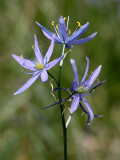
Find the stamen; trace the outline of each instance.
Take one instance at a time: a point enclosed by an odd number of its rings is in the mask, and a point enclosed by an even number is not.
[[[35,45],[32,45],[32,49],[34,50],[35,49]]]
[[[21,55],[21,59],[23,59],[23,55]]]
[[[71,34],[71,30],[69,28],[68,30],[69,36]]]
[[[82,27],[80,23],[80,22],[77,21],[77,23],[78,25],[73,33],[73,34],[77,31],[78,27]]]
[[[81,27],[82,27],[79,21],[77,21],[78,26]]]
[[[66,18],[66,17],[63,18],[65,22]]]
[[[55,23],[55,21],[52,21],[51,24],[54,25]]]
[[[60,37],[56,28],[54,24],[54,28],[56,33],[59,38],[60,38]]]
[[[58,29],[58,24],[56,24],[56,29]]]
[[[68,29],[69,21],[69,17],[68,15],[67,22],[67,31]]]
[[[52,21],[51,23],[54,27],[56,33],[59,38],[60,38],[57,30],[58,28],[58,23],[55,27],[55,21]]]

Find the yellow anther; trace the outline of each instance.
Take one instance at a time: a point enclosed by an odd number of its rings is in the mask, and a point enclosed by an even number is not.
[[[65,22],[66,18],[66,17],[63,18]]]
[[[51,24],[54,25],[55,21],[52,21]]]
[[[58,24],[56,24],[56,29],[58,29]]]
[[[36,67],[38,70],[42,70],[44,67],[44,65],[39,62],[37,62],[36,65]]]
[[[68,32],[70,36],[71,33],[71,30],[69,28]]]
[[[79,21],[77,21],[78,26],[81,27],[82,27]]]
[[[35,45],[32,45],[32,49],[36,48],[35,47]]]
[[[85,86],[83,85],[79,87],[78,86],[77,92],[82,93],[86,92],[85,91]]]
[[[21,59],[23,59],[23,55],[21,55]]]

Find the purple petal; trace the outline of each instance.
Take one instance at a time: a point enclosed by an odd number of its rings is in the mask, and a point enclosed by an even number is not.
[[[45,36],[46,37],[51,40],[52,40],[52,37],[46,33],[46,32],[42,30],[42,31]]]
[[[97,32],[94,33],[88,37],[86,38],[81,39],[72,41],[67,44],[71,45],[76,45],[85,43],[91,40],[96,36]]]
[[[65,47],[69,49],[73,48],[73,46],[71,45],[65,44]]]
[[[42,82],[46,82],[48,79],[48,74],[46,70],[44,69],[43,69],[40,76],[41,76],[41,78]]]
[[[64,55],[48,63],[45,67],[46,70],[48,70],[54,66],[61,61],[64,57]]]
[[[76,65],[74,60],[72,59],[70,59],[70,61],[72,65],[73,70],[75,78],[74,79],[72,85],[73,90],[77,89],[79,84],[78,74]]]
[[[58,26],[58,32],[61,39],[65,42],[67,40],[68,36],[67,27],[66,29],[65,22],[62,16],[60,16]]]
[[[34,51],[37,59],[39,62],[43,64],[43,57],[41,52],[40,54],[40,52],[37,39],[36,35],[34,33],[35,43],[35,47]]]
[[[55,33],[52,37],[49,35],[44,31],[42,29],[42,31],[45,36],[46,37],[51,40],[53,39],[53,36],[55,41],[55,42],[59,44],[63,44],[62,43],[61,39],[56,36],[56,35]]]
[[[101,65],[95,70],[94,71],[89,78],[85,83],[86,88],[87,87],[90,87],[94,82],[98,76],[101,70],[102,65],[101,67]]]
[[[43,31],[45,32],[42,32],[47,34],[43,34],[47,37],[50,37],[47,39],[51,39],[49,38],[54,36],[54,33],[51,32],[47,29],[37,22],[36,23],[42,30]],[[55,38],[56,43],[62,43],[60,39],[61,38],[58,38],[55,34],[54,40]]]
[[[23,86],[13,94],[15,95],[19,94],[23,92],[27,89],[36,81],[40,74],[41,73],[36,72]]]
[[[54,39],[52,39],[51,44],[44,58],[44,65],[49,62],[51,56],[53,52],[54,46]]]
[[[93,88],[88,92],[85,94],[87,95],[97,88],[98,87],[103,84],[106,80],[102,81],[104,82],[98,82],[91,86]]]
[[[91,123],[93,121],[94,117],[93,111],[92,110],[90,106],[84,97],[82,97],[82,100],[90,116],[91,119]]]
[[[74,98],[71,105],[70,112],[73,113],[78,107],[80,99],[79,94],[76,94],[74,97]]]
[[[12,57],[23,67],[32,71],[36,71],[35,64],[35,63],[27,59],[23,58],[20,57],[22,56],[18,56],[14,54],[12,54]]]
[[[81,84],[84,83],[85,80],[87,76],[89,68],[89,60],[87,56],[86,55],[87,64],[86,68],[85,73],[81,82]]]
[[[84,25],[70,36],[67,41],[68,44],[70,44],[70,42],[71,42],[76,39],[77,39],[81,36],[83,35],[83,34],[86,30],[89,25],[89,22],[88,22]]]

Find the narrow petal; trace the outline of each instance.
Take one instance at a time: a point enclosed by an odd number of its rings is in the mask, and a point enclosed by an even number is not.
[[[48,70],[53,67],[58,63],[64,58],[64,55],[48,63],[45,67],[46,70]]]
[[[58,26],[58,32],[61,39],[65,42],[67,40],[68,36],[67,27],[66,29],[65,22],[62,16],[60,16]]]
[[[21,59],[21,56],[18,56],[14,54],[12,54],[12,57],[23,67],[32,71],[36,71],[35,64],[34,62],[24,58],[22,57]]]
[[[103,84],[106,80],[102,81],[104,82],[98,82],[91,86],[90,89],[92,86],[92,89],[88,92],[85,94],[88,95],[89,94],[98,87]]]
[[[70,111],[72,114],[75,110],[76,112],[77,107],[78,109],[80,99],[79,94],[76,94],[74,97],[74,98],[71,105]]]
[[[40,74],[40,72],[39,74],[38,72],[34,74],[22,87],[13,94],[15,95],[19,94],[23,92],[27,89],[36,81]]]
[[[46,82],[48,79],[48,74],[46,70],[44,69],[43,69],[40,76],[41,76],[41,78],[42,82]]]
[[[54,46],[54,39],[52,39],[51,44],[44,58],[44,65],[49,62],[51,56],[53,52]]]
[[[65,47],[69,49],[73,48],[73,46],[71,45],[65,44]]]
[[[68,44],[70,44],[70,42],[71,42],[76,39],[77,39],[81,36],[82,36],[84,32],[85,32],[89,25],[89,22],[88,22],[84,25],[70,36],[67,41]]]
[[[86,38],[81,39],[72,41],[67,44],[71,45],[76,45],[85,43],[91,40],[96,36],[97,32],[94,33],[88,37]]]
[[[89,115],[90,115],[91,123],[93,121],[94,117],[94,115],[92,110],[90,106],[84,97],[82,97],[82,100],[87,110]]]
[[[72,65],[73,70],[75,78],[74,79],[72,85],[73,90],[77,89],[79,84],[78,74],[76,65],[74,60],[72,59],[70,59],[70,61]]]
[[[59,101],[58,101],[53,104],[46,107],[41,108],[44,109],[52,107],[56,105],[57,104],[59,104]],[[66,101],[66,99],[62,99],[62,102]]]
[[[40,54],[40,52],[37,39],[36,35],[34,33],[35,43],[35,47],[34,51],[37,59],[39,62],[43,64],[43,57],[41,52]]]
[[[98,76],[101,70],[101,65],[95,70],[94,71],[89,78],[85,83],[85,87],[90,87],[94,82]]]
[[[54,34],[55,36],[54,37],[54,41],[59,44],[63,44],[62,43],[61,39],[56,36],[56,34]],[[46,33],[46,32],[42,30],[42,31],[46,38],[50,39],[51,41],[53,39],[53,35],[52,37]]]
[[[85,73],[81,82],[81,84],[84,83],[85,80],[87,76],[89,68],[89,60],[87,56],[86,57],[87,63]]]
[[[47,34],[43,34],[47,37],[48,37],[49,40],[51,36],[52,38],[54,35],[55,34],[51,32],[47,29],[37,22],[36,23],[42,30],[43,31],[45,32],[42,32]],[[61,42],[60,38],[59,38],[55,35],[54,39],[56,40],[56,43]]]

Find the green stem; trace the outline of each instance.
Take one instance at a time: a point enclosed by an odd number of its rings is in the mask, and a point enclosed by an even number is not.
[[[61,93],[61,71],[63,63],[63,60],[61,60],[59,68],[59,74],[58,89],[58,94],[59,100],[60,104],[59,102],[60,106],[61,115],[63,130],[63,135],[64,149],[64,160],[67,160],[67,129],[66,128],[64,115],[63,110],[62,98]],[[63,44],[63,48],[62,55],[64,55],[65,45],[66,44]]]

